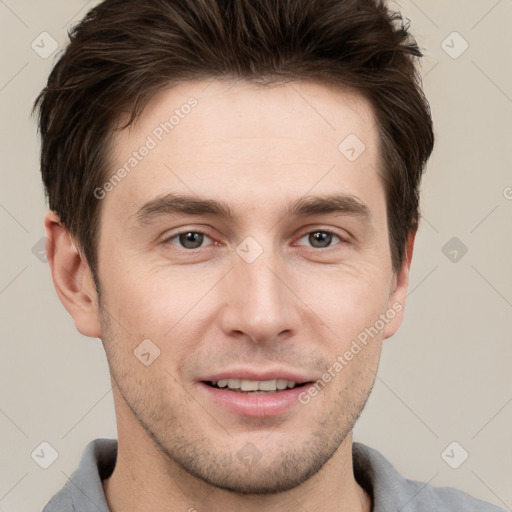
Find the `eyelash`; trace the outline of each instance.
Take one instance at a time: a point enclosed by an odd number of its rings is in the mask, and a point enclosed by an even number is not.
[[[180,249],[183,249],[184,251],[192,253],[201,249],[206,248],[202,246],[194,249],[189,249],[179,246],[176,244],[172,244],[171,240],[178,238],[181,235],[189,233],[201,234],[211,239],[213,239],[208,234],[202,231],[196,230],[185,230],[174,234],[170,236],[163,240],[163,244],[169,244],[174,245]],[[329,249],[335,245],[342,244],[348,241],[333,230],[325,228],[321,228],[304,232],[299,236],[299,240],[310,234],[319,232],[328,234],[338,238],[340,241],[336,244],[323,248],[316,248],[311,246],[312,249],[325,250]]]

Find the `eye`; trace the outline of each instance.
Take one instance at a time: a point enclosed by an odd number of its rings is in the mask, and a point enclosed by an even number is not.
[[[191,231],[186,231],[172,236],[165,241],[173,244],[185,249],[196,249],[201,247],[204,240],[208,238],[211,242],[211,238],[203,233],[199,232]],[[177,240],[177,243],[172,241]]]
[[[342,241],[340,237],[333,232],[328,230],[317,230],[308,233],[302,236],[299,241],[307,237],[307,241],[315,248],[327,248],[332,245],[333,237],[340,242]]]
[[[197,231],[183,231],[185,232],[178,233],[168,238],[163,242],[170,243],[184,249],[192,250],[204,247],[203,242],[212,242],[212,239],[204,233]],[[334,244],[344,241],[337,234],[329,230],[321,229],[304,234],[299,240],[307,239],[307,242],[310,243],[313,248],[328,248]],[[298,243],[299,246],[304,244]]]

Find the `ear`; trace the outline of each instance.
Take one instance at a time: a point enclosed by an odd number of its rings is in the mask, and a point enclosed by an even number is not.
[[[55,288],[60,300],[73,319],[77,330],[85,336],[100,338],[101,334],[98,311],[97,292],[89,267],[85,259],[78,251],[68,231],[64,226],[55,212],[50,211],[46,214],[44,223],[46,234],[46,254]]]
[[[408,236],[407,247],[400,269],[393,275],[392,284],[388,301],[388,308],[386,316],[393,319],[387,323],[383,335],[384,340],[395,334],[402,323],[405,309],[405,302],[408,290],[410,269],[416,232],[416,230]]]

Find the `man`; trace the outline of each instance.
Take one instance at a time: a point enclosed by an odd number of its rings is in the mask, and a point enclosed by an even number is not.
[[[419,86],[414,59],[422,55],[399,17],[375,0],[268,0],[248,1],[106,0],[93,9],[71,33],[71,41],[37,101],[42,139],[41,168],[51,211],[46,215],[47,255],[58,295],[82,334],[102,339],[111,373],[119,440],[94,440],[86,449],[79,468],[44,511],[152,511],[156,510],[375,511],[500,510],[453,489],[439,489],[401,477],[379,452],[352,441],[352,429],[367,400],[375,379],[383,340],[395,334],[402,321],[418,215],[420,177],[434,144],[429,108]]]

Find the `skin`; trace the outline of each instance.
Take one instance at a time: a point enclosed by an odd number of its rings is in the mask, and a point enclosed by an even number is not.
[[[375,379],[383,340],[393,335],[402,323],[403,309],[306,405],[296,402],[284,415],[250,417],[227,410],[202,392],[201,377],[232,368],[296,371],[316,382],[350,346],[353,340],[395,304],[405,305],[414,235],[410,235],[402,268],[393,273],[388,237],[384,187],[379,171],[379,136],[370,104],[358,94],[309,81],[265,86],[239,81],[188,82],[156,94],[134,126],[119,133],[114,140],[111,173],[118,169],[164,119],[193,96],[199,103],[147,156],[102,199],[98,275],[101,286],[100,302],[87,263],[54,212],[46,214],[47,254],[58,295],[82,334],[102,339],[110,367],[118,428],[119,453],[113,476],[102,482],[111,511],[190,510],[224,511],[371,510],[371,499],[354,478],[351,454],[353,425],[363,409]],[[172,192],[225,201],[236,215],[231,221],[211,215],[163,215],[138,226],[135,213],[150,199]],[[366,205],[372,215],[366,220],[357,215],[333,213],[296,217],[285,214],[287,204],[305,195],[346,194]],[[355,134],[367,147],[352,163],[337,148],[349,134]],[[161,354],[147,367],[133,353],[143,339],[151,339]],[[249,264],[235,250],[247,236],[253,237],[264,251]],[[201,247],[190,252],[175,234],[190,231],[206,234]],[[320,248],[308,234],[328,229],[337,234]],[[237,455],[250,442],[259,455],[251,461]]]

